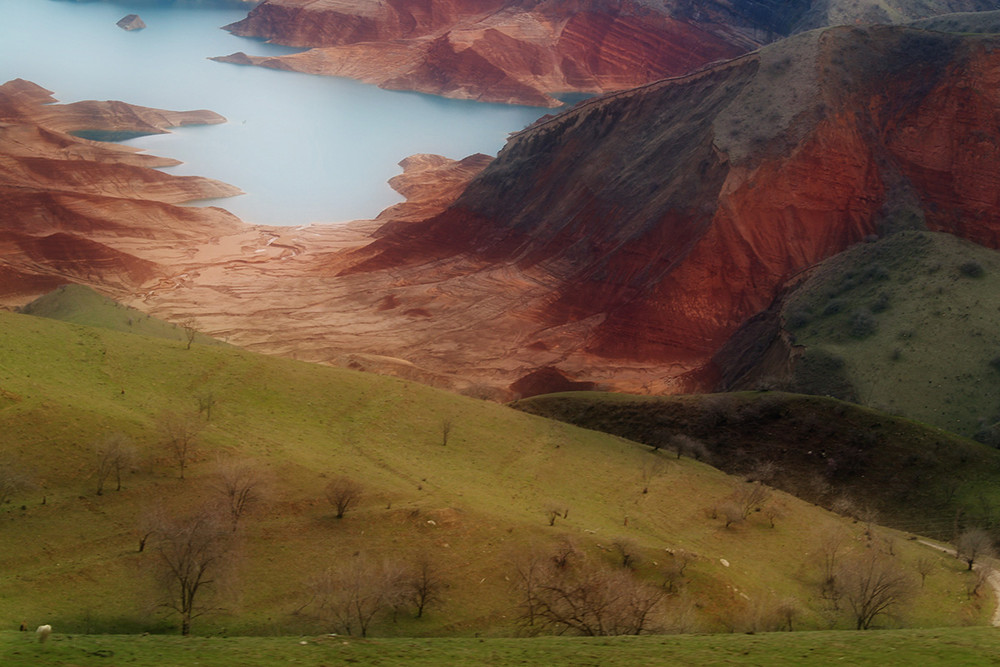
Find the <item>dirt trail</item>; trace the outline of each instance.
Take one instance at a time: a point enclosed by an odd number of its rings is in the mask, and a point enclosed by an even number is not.
[[[991,561],[989,565],[991,569],[987,577],[987,581],[993,589],[996,600],[996,605],[991,620],[992,627],[1000,627],[1000,573]],[[956,557],[957,555],[955,549],[921,539],[917,541],[922,544]],[[974,569],[978,569],[982,567],[982,563],[973,565]]]

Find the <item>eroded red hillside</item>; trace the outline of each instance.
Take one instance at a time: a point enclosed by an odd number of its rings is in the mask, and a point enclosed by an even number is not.
[[[788,30],[794,17],[802,13],[809,3],[797,0],[778,8],[770,3],[704,1],[695,4],[679,1],[654,4],[625,0],[393,0],[389,2],[329,0],[268,0],[253,10],[246,19],[226,28],[238,35],[261,37],[284,44],[310,48],[304,53],[275,57],[254,57],[239,53],[220,60],[350,78],[387,87],[476,100],[558,107],[552,94],[574,92],[602,92],[629,88],[743,53]]]
[[[106,132],[160,133],[178,125],[225,122],[223,118],[209,111],[171,112],[113,102],[83,102],[66,105],[55,104],[50,92],[24,80],[13,80],[0,87],[0,295],[15,301],[70,281],[97,285],[118,295],[129,294],[152,279],[172,273],[170,265],[178,253],[190,252],[179,240],[211,238],[232,230],[240,221],[220,209],[183,208],[175,205],[197,199],[231,196],[240,190],[209,178],[169,176],[153,168],[177,163],[123,147],[81,139],[68,133],[79,130]]]
[[[794,274],[872,234],[901,206],[922,207],[929,225],[998,248],[1000,175],[997,161],[1000,58],[997,39],[959,37],[893,28],[840,28],[800,38],[703,73],[592,101],[518,135],[447,212],[422,223],[395,230],[356,253],[350,272],[376,272],[403,266],[437,266],[451,256],[477,258],[491,268],[505,266],[549,283],[551,292],[516,314],[538,323],[521,356],[559,350],[563,357],[557,365],[582,380],[610,377],[617,388],[663,390],[701,388],[709,356],[749,317],[768,306],[783,283]],[[563,332],[571,327],[579,339],[568,345]]]

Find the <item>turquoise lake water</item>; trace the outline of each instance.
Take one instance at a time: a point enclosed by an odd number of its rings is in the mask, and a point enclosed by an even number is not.
[[[370,218],[387,206],[402,200],[385,182],[401,171],[396,163],[412,153],[436,153],[457,159],[477,152],[495,155],[511,132],[518,131],[545,113],[545,109],[483,104],[380,89],[352,81],[213,62],[207,58],[242,51],[256,55],[288,53],[291,49],[231,35],[219,27],[243,18],[245,11],[183,8],[140,4],[46,0],[0,0],[0,82],[23,77],[51,90],[61,102],[114,99],[140,105],[177,110],[212,109],[229,119],[225,125],[180,128],[167,135],[138,138],[127,143],[185,162],[169,173],[209,176],[236,185],[248,194],[215,202],[251,223],[292,225]],[[148,28],[128,33],[115,25],[118,19],[133,12],[141,16]]]

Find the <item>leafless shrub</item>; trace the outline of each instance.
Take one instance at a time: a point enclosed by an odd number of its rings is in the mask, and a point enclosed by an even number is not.
[[[117,491],[121,491],[122,474],[135,460],[136,454],[129,438],[122,433],[112,433],[102,438],[94,444],[95,472],[97,482],[96,495],[102,495],[105,483],[110,476],[114,475]]]
[[[972,570],[977,560],[994,555],[994,545],[992,537],[985,530],[974,528],[960,534],[955,542],[957,557],[967,563],[968,570]]]
[[[185,348],[189,350],[197,335],[196,321],[192,318],[186,318],[181,324],[187,344]]]
[[[206,392],[197,396],[196,399],[199,415],[205,415],[206,421],[211,421],[212,411],[216,404],[216,399],[214,393],[210,392]]]
[[[232,531],[236,531],[240,519],[248,512],[263,501],[265,493],[265,477],[251,461],[238,459],[222,459],[217,462],[212,481],[212,486],[224,509],[224,513],[230,518]]]
[[[178,466],[180,479],[184,479],[187,464],[191,459],[204,425],[197,415],[186,413],[180,413],[169,411],[164,411],[157,417],[157,428],[162,442],[168,454]]]
[[[923,588],[927,576],[932,573],[936,566],[936,559],[930,556],[925,556],[920,557],[915,564],[915,568],[921,578],[921,588]]]
[[[685,572],[687,568],[696,558],[694,554],[682,549],[668,550],[669,560],[662,569],[662,573],[664,578],[664,584],[667,589],[668,593],[673,593],[681,589],[684,583]]]
[[[400,592],[399,579],[395,574],[395,568],[390,564],[373,562],[359,554],[342,567],[330,569],[306,583],[311,597],[308,604],[322,621],[332,624],[337,631],[350,635],[357,633],[362,637],[367,637],[372,624],[378,616],[391,608],[394,599]]]
[[[836,585],[850,608],[852,619],[857,630],[869,629],[876,618],[887,613],[909,599],[913,588],[911,580],[907,573],[896,560],[875,549],[865,549],[861,552],[853,554],[842,561],[836,572]]]
[[[836,610],[841,591],[838,587],[836,578],[841,559],[847,549],[848,536],[843,530],[833,530],[822,534],[813,555],[820,571],[820,589],[821,597],[831,601]]]
[[[981,564],[973,570],[972,575],[965,580],[967,596],[970,599],[978,597],[984,585],[988,584],[989,579],[992,575],[994,571],[989,565]]]
[[[548,519],[548,526],[554,526],[557,519],[561,517],[565,519],[568,518],[568,508],[561,504],[554,501],[551,501],[546,504],[544,513]]]
[[[641,559],[639,548],[635,541],[630,538],[622,536],[615,539],[612,543],[611,548],[618,555],[621,567],[626,568],[632,568],[638,565]]]
[[[721,505],[718,509],[727,527],[745,520],[754,512],[762,510],[771,497],[772,490],[759,482],[737,483],[732,492]]]
[[[16,494],[28,489],[32,486],[31,478],[20,464],[8,459],[9,460],[0,460],[0,505],[6,504]]]
[[[350,478],[345,476],[337,476],[327,484],[325,491],[327,499],[334,507],[336,511],[336,518],[341,519],[347,511],[358,503],[363,491],[361,484]]]
[[[700,461],[708,461],[710,457],[709,451],[706,445],[701,441],[683,434],[676,434],[670,437],[668,446],[675,454],[678,460],[684,455]]]
[[[635,634],[651,631],[655,626],[655,612],[666,596],[666,589],[636,580],[630,571],[623,569],[615,570],[588,560],[583,560],[569,568],[553,568],[545,562],[534,561],[527,570],[531,578],[521,577],[521,583],[527,586],[522,592],[524,602],[522,606],[535,626],[560,634],[568,632],[589,636]]]
[[[454,426],[454,421],[449,417],[442,419],[441,424],[442,446],[447,446],[449,438]]]
[[[666,473],[667,467],[666,461],[662,458],[656,457],[657,458],[645,459],[640,468],[640,477],[642,485],[642,493],[647,494],[652,481]]]

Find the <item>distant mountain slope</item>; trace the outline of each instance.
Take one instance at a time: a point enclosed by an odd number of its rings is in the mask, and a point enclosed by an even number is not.
[[[910,25],[924,29],[948,32],[983,33],[995,33],[1000,32],[1000,11],[983,11],[981,12],[967,12],[943,15],[914,21]]]
[[[967,436],[979,435],[994,444],[1000,444],[1000,431],[992,436],[992,427],[1000,418],[1000,253],[945,234],[912,231],[895,234],[877,242],[857,245],[815,267],[780,300],[771,330],[759,325],[734,337],[734,346],[746,337],[756,339],[756,349],[763,351],[775,341],[784,338],[787,362],[776,363],[765,354],[723,355],[718,361],[729,378],[721,387],[764,385],[788,387],[797,391],[834,395],[919,420]],[[757,365],[743,376],[726,360],[740,357]]]
[[[746,319],[768,306],[788,277],[870,235],[891,230],[893,220],[906,211],[917,210],[930,229],[947,231],[994,248],[1000,238],[1000,173],[995,113],[1000,106],[998,40],[888,27],[842,28],[807,33],[700,73],[593,100],[518,134],[448,211],[425,222],[385,229],[382,237],[356,254],[354,273],[433,264],[451,257],[471,256],[491,267],[515,267],[551,290],[517,310],[539,324],[523,345],[542,353],[558,350],[563,358],[556,364],[583,379],[599,379],[614,362],[655,363],[658,379],[630,380],[617,373],[618,386],[656,391],[703,386],[712,379],[699,375],[710,356]],[[573,343],[567,343],[561,326],[575,328]]]
[[[1000,8],[995,0],[813,0],[809,9],[796,25],[796,31],[810,30],[816,28],[835,25],[874,24],[899,24],[958,12],[967,13],[990,11]]]
[[[809,5],[808,0],[739,0],[735,2],[675,0],[659,3],[624,0],[528,0],[434,0],[352,1],[270,0],[255,8],[246,19],[226,27],[234,34],[264,38],[284,44],[311,48],[304,53],[275,57],[254,57],[239,53],[220,60],[321,74],[351,77],[380,86],[484,101],[559,106],[553,95],[572,92],[601,92],[626,88],[695,69],[707,63],[743,53],[788,31]]]

